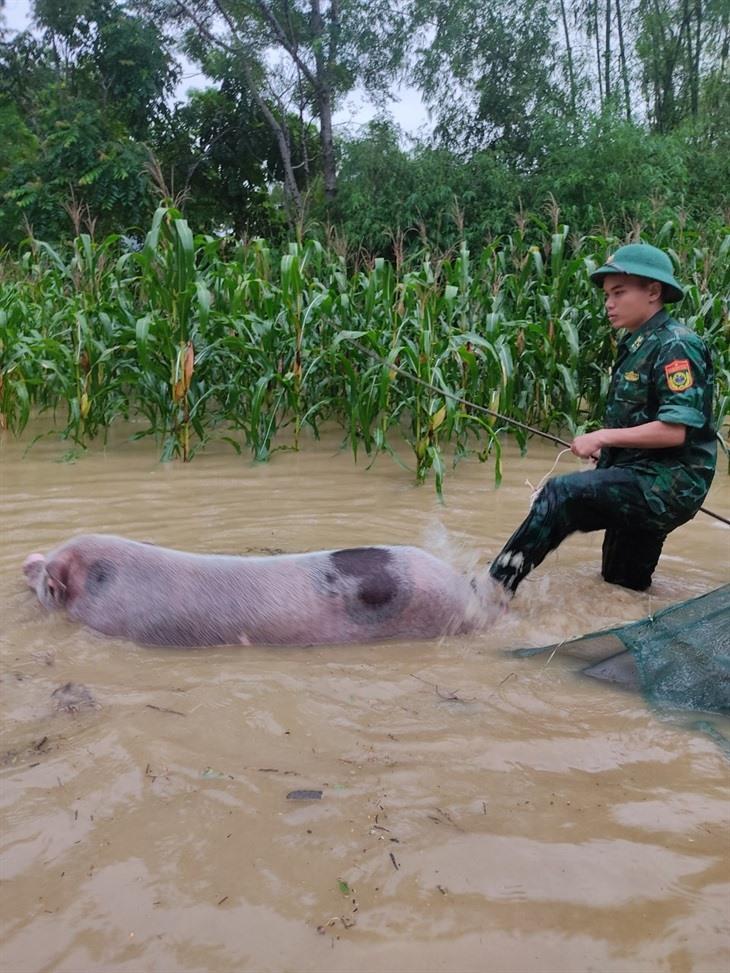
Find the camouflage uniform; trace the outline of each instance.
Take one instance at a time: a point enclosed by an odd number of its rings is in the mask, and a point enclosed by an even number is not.
[[[602,576],[608,581],[638,590],[648,588],[667,533],[694,517],[709,489],[715,471],[716,443],[712,420],[713,369],[709,352],[700,338],[661,310],[634,332],[626,335],[620,342],[608,398],[604,427],[629,428],[655,420],[685,425],[687,438],[682,446],[661,449],[603,448],[597,469],[550,479],[538,496],[527,519],[512,536],[490,568],[491,575],[513,593],[523,578],[572,532],[604,529]]]

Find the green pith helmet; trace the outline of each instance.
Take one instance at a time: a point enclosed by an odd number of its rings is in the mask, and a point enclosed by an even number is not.
[[[605,277],[610,274],[629,274],[660,282],[663,286],[662,292],[665,302],[680,302],[684,296],[684,290],[674,277],[671,260],[663,251],[649,244],[631,244],[619,248],[605,263],[590,275],[592,281],[597,287],[602,287]]]

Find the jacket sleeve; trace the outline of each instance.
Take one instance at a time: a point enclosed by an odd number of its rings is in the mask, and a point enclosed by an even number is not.
[[[670,423],[680,424],[695,428],[703,428],[710,418],[705,415],[705,389],[712,378],[709,357],[700,338],[692,334],[684,338],[675,338],[662,347],[655,363],[652,376],[658,403],[656,419]]]

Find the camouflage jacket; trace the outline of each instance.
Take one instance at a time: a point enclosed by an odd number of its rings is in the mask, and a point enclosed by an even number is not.
[[[663,449],[609,448],[601,452],[599,468],[611,466],[629,466],[638,473],[649,507],[657,514],[683,517],[695,513],[704,500],[713,478],[716,464],[716,440],[712,420],[713,370],[710,354],[700,337],[676,321],[663,309],[635,331],[624,336],[620,341],[607,401],[604,426],[608,428],[627,428],[657,420],[686,426],[686,440],[682,446]]]

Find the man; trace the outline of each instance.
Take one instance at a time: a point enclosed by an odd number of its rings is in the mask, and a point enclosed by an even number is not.
[[[571,448],[575,456],[598,459],[596,469],[551,479],[539,493],[527,518],[490,566],[490,576],[511,595],[529,572],[574,531],[605,530],[601,574],[606,581],[639,591],[648,588],[667,533],[694,517],[709,490],[716,464],[716,445],[712,419],[713,372],[710,355],[701,338],[669,316],[663,304],[680,301],[685,293],[674,277],[670,257],[651,245],[633,244],[622,247],[590,276],[592,281],[604,291],[607,316],[613,329],[623,329],[607,401],[604,428],[574,438]]]

